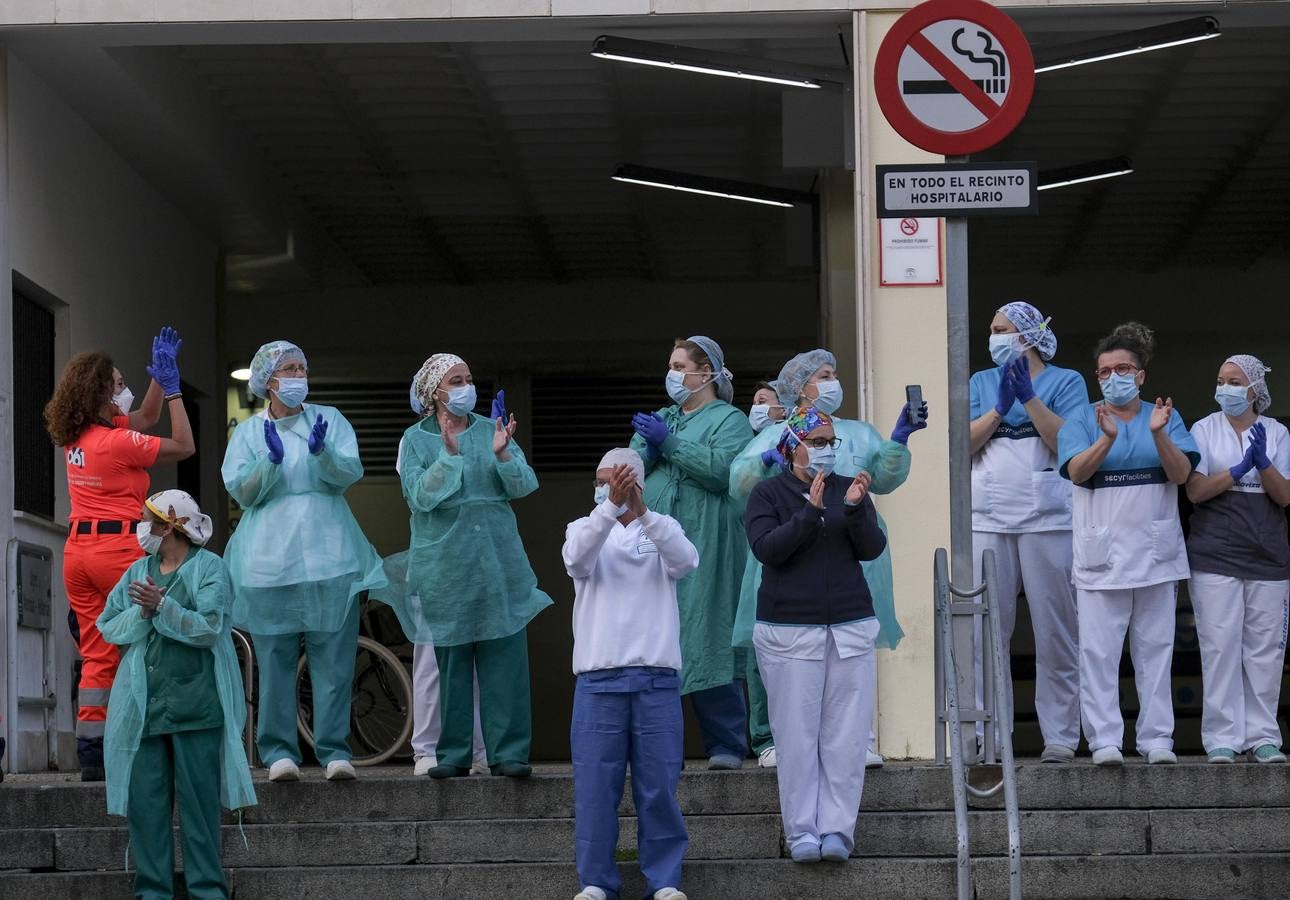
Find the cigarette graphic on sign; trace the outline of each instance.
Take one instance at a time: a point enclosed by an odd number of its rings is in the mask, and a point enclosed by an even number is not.
[[[1007,93],[1007,60],[1005,54],[995,46],[990,34],[982,30],[975,32],[984,45],[979,54],[960,44],[967,28],[959,28],[954,32],[951,42],[954,52],[975,63],[989,65],[993,76],[970,80],[985,93]],[[907,95],[949,94],[959,92],[945,80],[907,80],[902,83],[902,91]]]

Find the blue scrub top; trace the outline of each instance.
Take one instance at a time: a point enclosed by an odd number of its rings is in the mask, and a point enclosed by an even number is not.
[[[1137,484],[1162,483],[1166,482],[1161,461],[1149,425],[1154,405],[1144,399],[1135,418],[1125,421],[1117,418],[1118,432],[1113,445],[1091,481],[1084,486],[1094,487],[1125,482]],[[1068,462],[1075,456],[1091,447],[1101,433],[1095,414],[1096,403],[1091,403],[1067,418],[1058,438],[1058,456],[1061,475],[1069,480]],[[1200,454],[1194,439],[1176,409],[1172,412],[1166,430],[1174,443],[1188,458],[1194,468],[1200,462]],[[1116,473],[1110,482],[1106,473]]]

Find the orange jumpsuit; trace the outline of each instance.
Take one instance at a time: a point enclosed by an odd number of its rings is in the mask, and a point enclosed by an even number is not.
[[[79,707],[77,722],[78,753],[82,767],[102,767],[102,744],[109,694],[119,661],[118,648],[104,641],[95,624],[104,609],[107,596],[130,564],[143,555],[134,531],[151,483],[147,469],[157,460],[161,438],[130,430],[126,417],[113,418],[113,428],[100,424],[89,425],[65,451],[70,499],[69,534],[64,553],[64,579],[68,600],[79,626],[79,648],[83,661],[79,685]]]

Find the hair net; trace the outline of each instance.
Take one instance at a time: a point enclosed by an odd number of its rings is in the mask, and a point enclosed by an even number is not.
[[[1016,328],[1026,342],[1037,350],[1041,358],[1045,361],[1051,360],[1055,355],[1057,347],[1057,338],[1048,326],[1051,317],[1045,319],[1036,307],[1026,301],[1013,301],[999,308],[998,312],[1002,313]]]
[[[785,427],[778,445],[779,452],[786,459],[796,449],[801,439],[817,428],[823,425],[831,425],[833,421],[831,417],[812,406],[797,407],[785,422]]]
[[[1264,375],[1272,370],[1263,364],[1257,357],[1246,354],[1238,354],[1228,358],[1225,362],[1233,364],[1240,368],[1247,378],[1251,387],[1255,389],[1254,408],[1256,413],[1261,414],[1270,407],[1271,403],[1270,395]]]
[[[212,519],[201,511],[196,501],[186,492],[174,488],[153,494],[146,501],[146,506],[159,520],[176,527],[183,531],[194,545],[203,545],[209,540],[213,532]]]
[[[422,415],[432,414],[435,410],[434,394],[447,371],[457,365],[465,365],[465,361],[456,355],[449,353],[436,353],[427,359],[413,380],[410,397],[421,403],[420,410],[413,402],[413,409]]]
[[[616,448],[607,452],[598,464],[597,470],[611,468],[620,465],[626,465],[631,467],[635,475],[638,484],[643,488],[645,481],[645,472],[643,459],[637,451],[629,448]]]
[[[814,374],[824,365],[830,365],[836,368],[836,358],[832,353],[824,349],[820,348],[798,354],[783,365],[776,382],[772,382],[781,403],[787,410],[796,407],[806,385]]]
[[[695,334],[687,339],[701,349],[711,362],[714,372],[714,381],[718,397],[727,403],[732,402],[734,397],[733,384],[733,374],[724,365],[724,354],[721,348],[715,341],[708,337]]]
[[[267,382],[273,377],[273,373],[284,363],[297,360],[308,368],[308,364],[302,349],[288,341],[278,340],[264,344],[257,351],[250,364],[251,376],[249,382],[250,389],[254,395],[262,399],[268,399]]]

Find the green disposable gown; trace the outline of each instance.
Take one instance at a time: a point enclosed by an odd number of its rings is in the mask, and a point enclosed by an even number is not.
[[[739,505],[727,494],[732,462],[754,435],[745,414],[728,403],[717,399],[688,414],[675,405],[657,411],[672,431],[657,454],[649,452],[643,439],[635,435],[630,445],[644,456],[646,468],[645,501],[649,508],[677,519],[700,554],[699,567],[679,582],[677,591],[681,618],[682,694],[725,685],[744,674],[744,654],[732,646],[732,631],[739,595],[739,578],[749,554]]]

